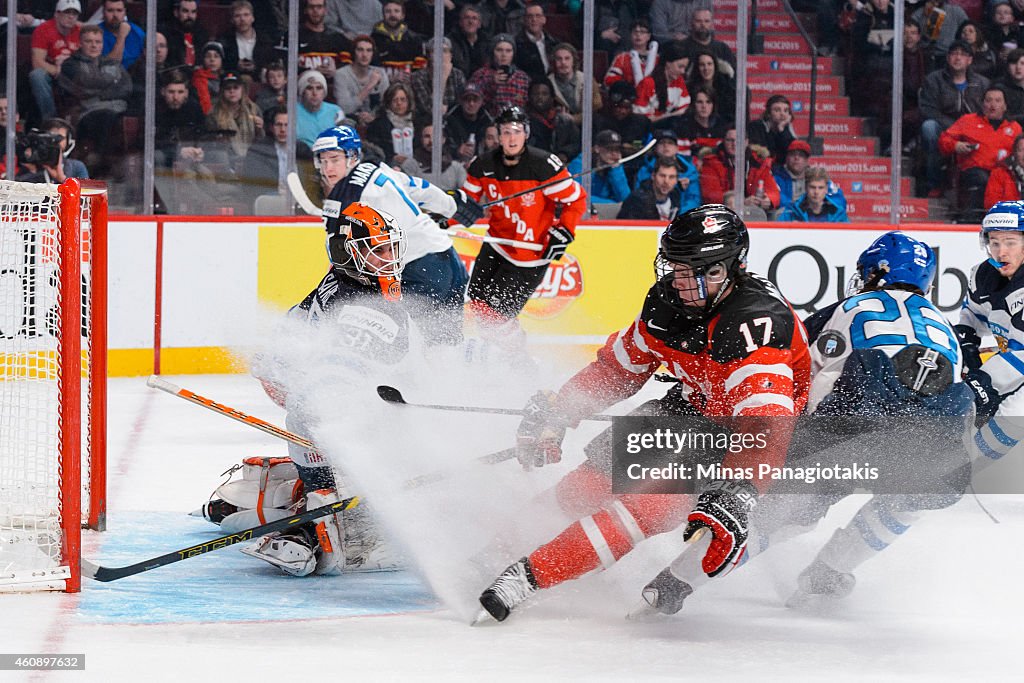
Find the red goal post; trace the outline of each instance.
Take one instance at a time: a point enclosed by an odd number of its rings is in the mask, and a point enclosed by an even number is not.
[[[49,590],[80,591],[81,528],[103,530],[106,522],[107,197],[104,183],[70,178],[59,186],[0,181],[0,591]]]

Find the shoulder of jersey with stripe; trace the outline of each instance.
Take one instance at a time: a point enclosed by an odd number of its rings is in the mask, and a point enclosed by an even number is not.
[[[795,315],[772,283],[755,276],[750,276],[741,280],[725,300],[712,322],[713,329],[709,351],[713,360],[723,363],[744,358],[763,347],[789,350],[794,340]]]

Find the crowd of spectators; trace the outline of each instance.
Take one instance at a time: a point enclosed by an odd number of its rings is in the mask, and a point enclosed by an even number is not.
[[[623,217],[664,220],[701,202],[722,201],[733,192],[736,162],[744,164],[746,208],[753,214],[803,220],[845,220],[846,200],[821,167],[810,165],[810,146],[795,135],[791,102],[783,95],[766,96],[764,115],[747,123],[748,148],[735,150],[736,56],[716,35],[714,9],[709,0],[596,0],[595,46],[602,52],[601,73],[582,72],[581,0],[446,0],[442,55],[432,55],[433,2],[390,0],[300,0],[299,79],[289,85],[285,71],[287,0],[224,0],[219,25],[206,25],[199,0],[159,2],[157,45],[158,96],[155,129],[161,207],[175,213],[210,212],[203,199],[249,212],[257,196],[283,189],[288,125],[295,125],[301,164],[318,132],[343,120],[358,128],[371,155],[412,174],[430,174],[433,145],[442,147],[441,185],[458,187],[472,157],[496,144],[493,118],[507,106],[523,107],[530,119],[530,144],[550,151],[579,171],[584,139],[593,140],[593,165],[606,166],[656,140],[648,155],[591,177],[593,202]],[[1016,144],[1024,114],[1024,1],[992,0],[982,21],[971,21],[959,6],[945,0],[910,1],[904,35],[904,151],[920,158],[920,197],[954,193],[960,210],[979,209],[1024,188],[1024,172]],[[29,97],[19,99],[22,128],[47,130],[55,119],[73,145],[60,170],[116,179],[132,173],[122,159],[142,150],[137,121],[142,115],[145,38],[138,3],[122,0],[23,0],[18,30],[31,34],[30,62],[24,73]],[[853,113],[874,117],[883,147],[888,145],[894,9],[889,0],[823,1],[804,8],[836,23],[818,26],[822,53],[846,57]],[[432,62],[441,59],[443,130],[432,130]],[[594,110],[592,135],[581,130],[585,107]],[[296,88],[296,112],[285,109],[289,88]],[[594,87],[591,101],[583,101],[588,78]]]

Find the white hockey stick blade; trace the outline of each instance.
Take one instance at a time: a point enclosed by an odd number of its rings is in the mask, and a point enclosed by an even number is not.
[[[316,206],[310,199],[306,193],[296,172],[292,171],[287,174],[287,184],[293,198],[303,211],[310,215],[317,216],[321,216],[321,209]]]
[[[475,241],[496,244],[505,245],[538,252],[544,249],[543,245],[522,241],[504,238],[500,238],[487,235],[479,235],[466,230],[454,229],[449,229],[448,233],[454,237]]]

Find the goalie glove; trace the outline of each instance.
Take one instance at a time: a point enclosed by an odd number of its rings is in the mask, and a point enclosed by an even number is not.
[[[485,211],[477,202],[464,191],[459,189],[446,192],[455,199],[456,207],[456,211],[451,217],[466,227],[470,227],[483,218]]]
[[[975,423],[977,427],[983,426],[996,412],[1003,397],[999,393],[992,385],[991,377],[984,370],[976,369],[968,372],[963,380],[975,395],[976,417]]]
[[[553,226],[548,231],[548,242],[542,258],[548,260],[556,261],[560,260],[565,253],[568,247],[574,240],[574,235],[566,228],[562,226]]]
[[[740,561],[745,550],[748,536],[748,516],[757,504],[758,491],[750,482],[743,480],[712,480],[706,487],[699,497],[695,507],[688,517],[688,522],[683,538],[687,543],[700,532],[711,531],[713,538],[702,561],[702,569],[711,578],[727,573]]]
[[[517,432],[516,452],[517,458],[525,470],[529,471],[536,467],[561,462],[561,446],[568,424],[566,419],[559,412],[555,406],[556,393],[549,391],[539,391],[528,402],[524,408],[524,415]]]

